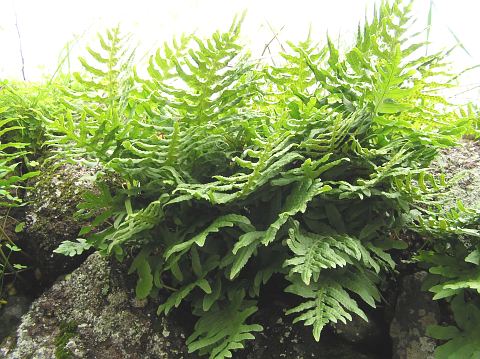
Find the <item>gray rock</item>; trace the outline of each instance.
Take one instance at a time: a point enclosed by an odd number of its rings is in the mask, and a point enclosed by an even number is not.
[[[390,334],[393,345],[393,359],[433,359],[436,341],[426,335],[426,330],[429,325],[438,324],[440,316],[440,309],[437,303],[432,300],[432,295],[421,290],[421,286],[427,274],[426,272],[419,272],[405,276],[402,280],[400,286],[399,296],[397,300],[394,317],[390,327]]]
[[[356,344],[359,343],[375,343],[382,339],[383,334],[382,331],[382,327],[375,318],[369,316],[369,320],[367,321],[356,315],[352,315],[352,321],[350,321],[345,324],[341,322],[332,325],[333,331],[340,337],[350,343]]]
[[[156,316],[157,304],[152,299],[140,301],[135,299],[134,289],[135,278],[126,276],[124,266],[106,259],[95,253],[90,256],[79,268],[56,283],[31,305],[31,309],[23,316],[22,321],[15,334],[4,341],[0,346],[0,358],[11,359],[39,359],[68,358],[105,359],[190,359],[199,357],[187,353],[185,342],[193,325],[194,317],[180,310],[173,312],[168,318]],[[283,315],[283,306],[278,306],[274,314],[265,309],[256,320],[264,325],[265,331],[256,335],[256,339],[248,342],[246,349],[234,352],[234,359],[273,359],[282,358],[295,359],[306,358],[329,359],[377,359],[381,357],[363,353],[360,346],[351,345],[326,332],[320,343],[315,342],[311,333],[311,327],[291,323],[291,317]]]
[[[465,206],[480,208],[480,193],[478,189],[480,186],[480,155],[480,142],[467,139],[462,139],[459,146],[448,148],[443,150],[435,161],[432,166],[437,174],[444,173],[447,180],[451,180],[458,176],[461,176],[454,184],[449,195],[450,202],[453,206],[457,200],[461,200]]]
[[[340,337],[334,334],[326,328],[322,334],[319,342],[315,341],[312,334],[312,326],[306,326],[301,323],[292,324],[293,317],[282,312],[288,304],[282,303],[272,304],[267,308],[261,308],[255,321],[261,324],[264,328],[264,332],[256,334],[255,340],[247,342],[245,351],[235,353],[234,358],[243,359],[276,359],[280,358],[293,359],[306,359],[310,358],[321,359],[384,359],[379,353],[374,353],[364,346],[348,343]]]
[[[28,297],[20,295],[9,296],[7,303],[1,307],[0,312],[0,342],[7,336],[11,334],[15,330],[18,325],[23,314],[27,312],[30,305],[31,301]]]
[[[134,299],[134,294],[125,280],[124,272],[95,252],[79,268],[62,280],[57,282],[32,304],[30,311],[24,315],[15,335],[0,346],[0,357],[8,359],[96,358],[101,359],[163,359],[189,358],[184,344],[186,335],[181,328],[165,318],[160,318],[155,315],[156,306],[148,303],[142,308]]]
[[[82,194],[94,187],[89,177],[93,174],[93,170],[78,165],[66,164],[60,166],[56,165],[49,168],[43,167],[41,175],[33,179],[29,186],[25,199],[29,203],[25,211],[25,219],[26,225],[22,235],[23,243],[22,247],[35,261],[30,265],[35,268],[37,280],[45,285],[50,285],[59,275],[67,273],[77,267],[86,257],[69,258],[52,252],[58,247],[60,243],[66,240],[75,240],[83,223],[75,218],[74,214],[77,210],[77,206],[81,200]]]
[[[378,355],[362,353],[359,348],[334,338],[325,338],[318,343],[314,341],[311,334],[304,333],[295,326],[290,326],[286,325],[275,328],[267,328],[265,332],[257,335],[255,340],[250,344],[244,352],[237,352],[234,358],[241,359],[276,359],[280,358],[291,359],[306,359],[310,358],[319,359],[380,359]]]

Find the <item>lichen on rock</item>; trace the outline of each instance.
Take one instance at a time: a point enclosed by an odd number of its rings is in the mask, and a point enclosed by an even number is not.
[[[457,200],[461,200],[466,206],[473,207],[480,207],[480,175],[480,142],[465,139],[460,142],[458,146],[453,147],[442,150],[440,154],[432,165],[436,173],[445,175],[447,180],[454,180],[448,198],[453,206]]]
[[[433,354],[437,343],[435,340],[427,336],[427,327],[431,325],[438,324],[440,316],[440,309],[438,303],[432,300],[432,294],[427,292],[422,291],[421,287],[427,275],[427,272],[418,272],[405,276],[400,283],[400,287],[399,296],[397,300],[394,317],[390,327],[390,334],[393,344],[393,359],[435,359]]]
[[[95,188],[91,178],[95,170],[79,165],[65,163],[67,164],[45,166],[41,169],[42,175],[35,178],[29,183],[29,188],[24,199],[28,202],[25,211],[25,228],[22,234],[23,249],[34,259],[33,267],[37,269],[37,279],[47,285],[52,283],[59,275],[67,273],[77,267],[85,257],[69,258],[53,252],[64,240],[75,240],[83,223],[73,215],[77,210],[77,205],[81,202],[83,193]]]
[[[152,302],[143,308],[135,308],[134,303],[134,292],[125,280],[124,271],[96,253],[90,256],[78,269],[64,279],[55,283],[52,287],[33,303],[31,309],[23,318],[14,338],[4,342],[0,348],[0,356],[9,359],[21,359],[25,358],[40,359],[49,359],[58,358],[58,353],[69,353],[70,358],[105,358],[114,359],[157,358],[162,359],[189,358],[184,343],[186,335],[181,328],[166,318],[158,318],[155,313],[156,307]],[[71,330],[65,336],[65,323],[75,323],[75,330]],[[168,338],[163,337],[168,332]]]

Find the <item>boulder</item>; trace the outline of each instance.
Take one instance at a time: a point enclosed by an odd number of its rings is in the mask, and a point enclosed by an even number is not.
[[[35,277],[41,287],[49,286],[58,276],[69,272],[78,266],[85,258],[81,256],[72,258],[53,253],[60,243],[66,240],[75,240],[83,223],[73,216],[84,192],[93,188],[93,181],[91,180],[94,170],[79,165],[69,164],[53,165],[49,169],[44,165],[41,170],[42,174],[31,181],[25,199],[28,203],[25,209],[25,227],[21,235],[22,239],[21,248],[33,259],[29,266],[35,270]]]
[[[368,315],[368,322],[356,315],[352,315],[352,321],[345,323],[339,322],[331,325],[335,334],[344,340],[352,344],[379,345],[378,343],[384,342],[384,337],[385,335],[383,330],[385,325],[379,317],[380,316]]]
[[[184,344],[186,335],[180,327],[169,320],[155,316],[156,306],[150,303],[135,301],[131,284],[126,281],[123,268],[115,268],[119,264],[111,263],[95,252],[81,266],[72,273],[56,283],[33,303],[29,312],[24,317],[14,336],[4,341],[0,347],[0,357],[8,359],[50,359],[55,358],[130,359],[172,359],[189,358]]]
[[[7,301],[4,305],[0,307],[0,342],[6,337],[13,333],[20,322],[22,315],[28,311],[31,301],[29,297],[22,295],[10,295]]]
[[[463,139],[458,146],[449,148],[443,150],[435,161],[432,166],[437,174],[442,173],[446,175],[447,180],[451,180],[460,177],[452,187],[449,196],[451,203],[455,204],[457,200],[461,200],[465,206],[474,207],[480,207],[480,191],[477,190],[480,186],[480,142],[467,139]]]
[[[157,317],[156,310],[159,303],[152,300],[136,300],[134,290],[136,277],[126,275],[126,266],[115,261],[106,259],[96,253],[89,256],[81,266],[63,279],[58,281],[33,303],[28,313],[23,316],[22,321],[15,334],[0,344],[0,357],[7,359],[50,359],[54,358],[119,359],[188,359],[199,358],[194,354],[188,354],[185,342],[193,326],[195,319],[187,310],[178,309],[166,317]],[[361,346],[348,343],[327,331],[319,344],[313,339],[311,328],[300,324],[292,324],[292,318],[283,314],[284,304],[261,308],[255,320],[264,325],[265,331],[257,335],[255,340],[247,342],[246,349],[234,353],[234,359],[268,359],[279,358],[298,359],[303,358],[336,359],[379,359],[383,357],[370,352]]]
[[[290,316],[284,316],[273,322],[266,318],[267,315],[264,310],[259,321],[264,326],[264,331],[256,335],[255,340],[248,342],[247,346],[244,352],[238,352],[236,358],[255,359],[276,359],[280,358],[291,359],[304,359],[308,358],[323,359],[380,359],[384,358],[378,353],[372,352],[367,348],[361,345],[357,345],[347,342],[341,338],[325,330],[319,342],[315,341],[312,334],[312,326],[306,326],[300,323],[292,324]],[[276,315],[270,318],[279,318]]]
[[[436,346],[436,341],[427,336],[426,332],[428,325],[438,324],[440,319],[440,309],[438,303],[432,300],[432,294],[421,290],[421,286],[428,273],[422,271],[407,275],[400,281],[399,295],[396,304],[394,317],[390,327],[390,335],[393,345],[393,359],[434,359],[434,350]]]

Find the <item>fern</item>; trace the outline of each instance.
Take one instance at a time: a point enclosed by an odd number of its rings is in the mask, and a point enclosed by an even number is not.
[[[432,326],[428,328],[428,333],[433,337],[440,340],[448,340],[445,344],[440,345],[435,351],[435,357],[439,359],[460,357],[465,358],[477,358],[480,354],[480,346],[477,339],[480,335],[480,310],[477,304],[465,302],[462,295],[458,295],[452,301],[452,309],[457,326]]]
[[[25,189],[27,180],[38,175],[38,171],[28,171],[35,162],[29,162],[28,158],[31,154],[32,150],[36,150],[36,138],[32,135],[32,144],[23,141],[27,139],[23,132],[25,130],[24,123],[27,114],[31,115],[35,109],[35,105],[30,107],[24,103],[30,99],[20,91],[12,87],[4,88],[7,84],[0,85],[0,91],[8,91],[6,96],[0,96],[0,212],[2,223],[0,227],[0,305],[4,304],[4,280],[6,275],[16,275],[18,271],[26,268],[23,264],[12,262],[12,253],[21,251],[11,233],[13,229],[7,228],[7,224],[14,223],[14,232],[21,231],[23,224],[9,214],[12,208],[24,205],[21,192]],[[30,130],[34,133],[41,130],[35,129],[35,125],[31,124]],[[6,100],[13,100],[4,107]],[[30,164],[27,168],[26,163]]]
[[[299,273],[304,283],[309,286],[312,275],[315,282],[318,280],[321,270],[339,267],[344,267],[348,264],[353,264],[353,260],[359,261],[366,250],[360,242],[351,237],[338,235],[326,236],[310,233],[301,233],[298,222],[289,231],[290,237],[287,242],[289,247],[294,254],[294,258],[287,260],[285,264],[289,266],[293,266],[290,273]]]
[[[330,322],[348,322],[354,313],[365,319],[363,303],[374,308],[381,299],[377,286],[382,277],[396,266],[389,250],[405,248],[405,243],[393,239],[405,227],[422,234],[437,233],[474,236],[472,230],[464,227],[459,212],[440,212],[445,184],[436,181],[427,168],[440,147],[455,143],[454,112],[438,110],[450,107],[436,92],[448,86],[451,79],[442,69],[443,54],[425,56],[416,54],[423,44],[409,37],[410,5],[382,2],[371,20],[360,27],[355,44],[342,54],[327,37],[323,48],[308,40],[291,46],[283,55],[283,65],[269,66],[253,60],[240,42],[241,18],[235,19],[228,32],[215,32],[208,40],[186,35],[167,43],[150,57],[145,72],[133,67],[133,53],[127,49],[117,28],[99,37],[100,47],[88,47],[89,57],[79,59],[84,68],[65,89],[61,114],[47,122],[51,144],[70,160],[99,163],[97,194],[87,194],[78,214],[93,221],[82,229],[79,241],[64,243],[57,251],[72,255],[92,246],[104,254],[123,259],[133,252],[130,272],[138,275],[136,291],[138,298],[157,297],[160,291],[167,297],[157,310],[165,315],[185,303],[199,319],[188,342],[189,350],[215,358],[230,357],[262,328],[251,320],[263,287],[275,274],[291,283],[285,290],[298,296],[299,305],[288,311],[313,329],[316,340]],[[455,277],[441,288],[456,293],[474,288],[471,278],[453,270]],[[467,268],[472,270],[476,256],[465,254]],[[109,186],[102,184],[112,173],[116,180]]]
[[[430,217],[428,221],[421,221],[420,226],[422,234],[428,236],[433,236],[437,242],[433,248],[421,251],[415,258],[428,266],[430,274],[423,286],[434,294],[433,300],[444,300],[449,302],[454,315],[455,326],[429,326],[428,331],[430,336],[437,339],[448,341],[437,348],[434,355],[439,358],[452,358],[458,355],[468,358],[474,358],[480,354],[480,347],[478,343],[479,328],[477,324],[479,312],[478,305],[478,295],[480,291],[480,263],[479,246],[480,232],[478,227],[479,219],[479,211],[465,208],[459,200],[456,207],[440,209],[435,217]]]
[[[73,74],[73,83],[60,87],[64,93],[62,100],[64,112],[53,118],[44,118],[50,129],[49,134],[51,139],[46,143],[59,149],[58,157],[68,147],[71,156],[75,153],[76,160],[82,156],[86,159],[93,158],[107,160],[120,150],[120,139],[129,134],[132,128],[127,120],[128,114],[135,110],[130,107],[131,94],[133,89],[132,72],[132,63],[134,52],[127,50],[128,39],[122,36],[118,27],[107,31],[106,36],[98,35],[100,47],[97,51],[87,46],[87,51],[92,61],[80,56],[79,61],[84,69],[82,73],[77,72]]]
[[[346,322],[352,320],[351,311],[365,320],[368,320],[365,313],[359,307],[357,303],[339,283],[328,279],[327,277],[309,285],[297,281],[286,288],[286,291],[297,295],[308,300],[298,306],[287,311],[286,314],[303,313],[295,318],[294,322],[305,321],[304,325],[313,325],[313,335],[316,341],[319,341],[322,330],[328,323]]]
[[[245,293],[241,291],[234,291],[229,293],[229,303],[223,308],[219,308],[211,310],[198,321],[195,326],[195,332],[187,340],[187,344],[190,352],[199,351],[200,354],[204,354],[209,353],[211,359],[227,358],[232,357],[232,350],[242,349],[244,346],[243,341],[255,339],[251,332],[257,332],[263,330],[262,326],[255,324],[245,324],[246,319],[257,311],[257,307],[250,303],[243,300]]]

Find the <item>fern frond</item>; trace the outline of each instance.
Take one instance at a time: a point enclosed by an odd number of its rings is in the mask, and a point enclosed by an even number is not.
[[[246,324],[246,320],[257,311],[257,307],[250,301],[244,301],[244,297],[245,293],[241,291],[235,291],[229,295],[230,302],[223,308],[213,309],[201,316],[195,326],[194,333],[187,340],[189,352],[199,351],[202,354],[210,353],[209,359],[214,359],[229,358],[233,356],[231,351],[243,348],[245,341],[254,339],[253,332],[257,332],[263,330],[262,326],[255,324]]]
[[[206,228],[191,239],[187,241],[177,244],[170,248],[165,252],[165,258],[167,259],[173,254],[179,252],[183,252],[187,250],[194,244],[200,247],[203,247],[207,238],[210,233],[218,232],[221,228],[226,227],[232,227],[235,225],[243,226],[246,229],[252,229],[251,223],[247,217],[239,215],[231,214],[230,215],[226,215],[216,218],[214,222],[212,223]]]
[[[359,308],[357,303],[339,283],[325,278],[320,278],[319,281],[307,285],[302,281],[295,280],[290,286],[286,288],[287,292],[295,294],[308,300],[294,308],[287,311],[287,314],[295,314],[300,313],[300,315],[294,319],[294,322],[303,321],[305,325],[313,325],[313,335],[316,341],[320,341],[320,336],[323,329],[330,322],[336,323],[339,321],[345,323],[352,320],[350,312],[355,313],[365,320],[368,320],[364,312]]]
[[[447,342],[439,346],[435,350],[435,357],[439,359],[446,359],[459,357],[466,358],[475,358],[480,356],[480,346],[478,339],[480,336],[480,308],[474,303],[465,301],[463,295],[458,295],[453,299],[451,304],[455,320],[457,326],[443,326],[435,325],[428,328],[427,333],[434,338],[441,340],[447,340]]]

